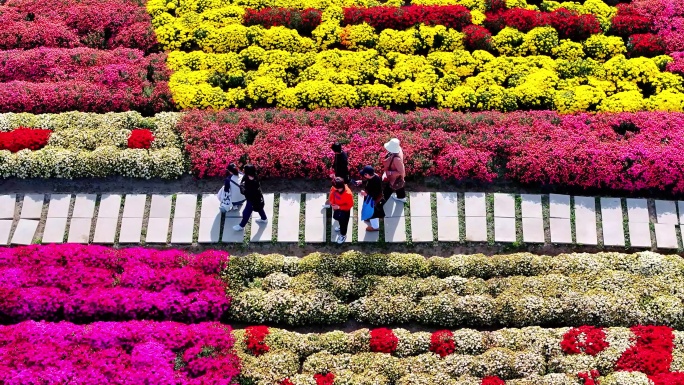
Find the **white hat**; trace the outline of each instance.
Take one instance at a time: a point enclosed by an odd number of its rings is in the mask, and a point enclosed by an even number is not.
[[[399,139],[396,138],[392,138],[392,139],[383,145],[388,152],[396,154],[400,152],[401,150],[400,143]]]

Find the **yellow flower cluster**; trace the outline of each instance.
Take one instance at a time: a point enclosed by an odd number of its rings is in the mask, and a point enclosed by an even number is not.
[[[181,108],[214,108],[276,106],[287,108],[325,108],[375,106],[426,107],[433,106],[458,110],[475,110],[554,109],[563,113],[590,111],[684,110],[684,79],[679,75],[662,71],[670,57],[628,59],[620,54],[605,62],[581,54],[581,47],[568,46],[575,53],[567,54],[542,44],[531,43],[534,49],[553,52],[552,56],[496,57],[485,51],[470,52],[462,50],[431,52],[424,56],[396,52],[382,53],[375,49],[354,52],[335,49],[321,52],[289,52],[282,50],[267,50],[253,46],[239,52],[220,54],[171,52],[167,63],[173,72],[169,83],[175,99]]]

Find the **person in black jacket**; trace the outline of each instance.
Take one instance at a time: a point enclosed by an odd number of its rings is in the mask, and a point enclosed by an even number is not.
[[[242,215],[242,219],[239,225],[236,225],[232,228],[236,231],[240,231],[243,230],[251,216],[253,211],[259,212],[260,218],[255,221],[260,224],[267,223],[267,217],[264,210],[264,198],[261,189],[255,166],[251,164],[246,164],[243,171],[245,175],[242,180],[240,185],[240,189],[247,201]]]
[[[333,161],[332,170],[329,176],[334,182],[335,178],[342,178],[345,184],[349,185],[350,181],[350,176],[348,164],[348,154],[342,149],[342,145],[338,142],[335,142],[331,147],[331,149],[334,153],[334,157]],[[330,208],[330,204],[327,200],[323,206],[324,210]]]
[[[374,213],[372,217],[367,221],[365,221],[367,225],[366,231],[371,232],[379,231],[379,220],[385,217],[384,207],[385,201],[383,194],[382,178],[377,175],[373,167],[367,164],[360,172],[363,181],[357,181],[357,186],[362,186],[362,190],[361,195],[365,197],[369,196],[373,198],[375,202]]]

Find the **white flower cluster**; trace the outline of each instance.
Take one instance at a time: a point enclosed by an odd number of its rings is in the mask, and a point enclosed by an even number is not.
[[[0,151],[0,177],[37,178],[66,178],[101,177],[117,175],[136,178],[176,178],[187,172],[187,167],[185,157],[182,150],[182,140],[176,129],[176,125],[183,114],[167,112],[147,118],[136,112],[131,112],[98,114],[94,113],[72,112],[34,115],[27,113],[10,113],[0,114],[0,131],[8,131],[21,127],[53,129],[47,147],[36,151],[24,150],[14,153],[7,151]],[[141,128],[151,130],[155,137],[150,150],[127,149],[127,143],[131,130]]]

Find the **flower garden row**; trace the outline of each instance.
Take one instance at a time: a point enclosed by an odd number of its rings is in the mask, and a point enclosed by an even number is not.
[[[532,325],[595,325],[628,326],[638,324],[662,324],[684,328],[683,281],[679,274],[660,274],[650,268],[645,274],[611,270],[611,266],[620,266],[622,261],[635,261],[637,266],[643,266],[643,260],[653,260],[657,266],[669,265],[668,259],[649,253],[630,255],[610,254],[595,256],[572,255],[555,257],[545,274],[542,260],[528,254],[498,257],[493,263],[482,257],[457,256],[424,260],[420,255],[400,255],[380,256],[349,252],[339,256],[313,254],[300,260],[279,256],[253,256],[233,260],[227,270],[232,298],[230,314],[232,320],[250,323],[270,323],[294,325],[337,324],[353,320],[377,325],[400,324],[416,324],[452,327],[516,327]],[[533,264],[536,258],[539,263],[536,274],[525,277],[500,272],[486,281],[480,278],[468,278],[468,268],[480,275],[497,264]],[[590,272],[585,272],[587,265],[605,263],[608,267]],[[413,278],[418,273],[428,278]],[[391,267],[383,269],[382,262]]]
[[[66,320],[79,323],[106,320],[125,320],[146,319],[194,322],[220,320],[228,310],[230,298],[226,296],[225,286],[217,275],[228,263],[227,253],[211,251],[195,255],[179,251],[161,251],[139,248],[117,250],[98,246],[56,245],[0,249],[0,322],[4,324],[30,320]]]
[[[510,384],[559,385],[596,384],[587,380],[592,379],[604,384],[675,384],[684,379],[684,335],[667,327],[597,328],[588,326],[576,328],[544,329],[540,328],[506,329],[484,332],[466,329],[411,333],[404,329],[363,329],[350,333],[338,331],[318,334],[303,334],[262,326],[233,331],[237,353],[242,363],[240,377],[245,383],[264,384],[321,384],[321,377],[343,384],[447,384],[451,385]]]

